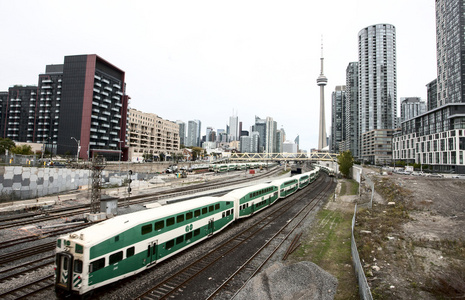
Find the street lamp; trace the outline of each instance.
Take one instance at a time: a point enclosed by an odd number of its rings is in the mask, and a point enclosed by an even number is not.
[[[81,148],[80,144],[80,140],[75,139],[77,138],[71,137],[71,139],[74,139],[76,141],[77,145],[77,151],[76,158],[76,162],[78,162],[79,158],[80,148]]]

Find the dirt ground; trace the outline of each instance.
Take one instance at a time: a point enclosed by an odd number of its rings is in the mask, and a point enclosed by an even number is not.
[[[357,244],[374,300],[375,299],[465,299],[465,180],[457,179],[433,178],[403,175],[380,175],[377,171],[367,175],[375,182],[375,195],[372,208],[361,209],[357,216],[356,229]],[[368,202],[372,191],[362,184],[362,193],[360,202]]]

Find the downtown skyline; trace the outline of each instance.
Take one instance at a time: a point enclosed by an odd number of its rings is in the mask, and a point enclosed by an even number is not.
[[[0,6],[10,13],[0,21],[4,28],[9,28],[4,34],[8,44],[2,48],[1,62],[3,71],[0,75],[0,91],[16,84],[37,84],[37,74],[43,73],[45,65],[58,62],[62,56],[91,53],[104,57],[126,72],[127,93],[131,98],[131,107],[158,115],[172,121],[202,120],[202,127],[224,128],[233,108],[246,129],[253,124],[254,116],[272,117],[284,127],[289,138],[299,135],[302,149],[307,150],[317,147],[318,129],[318,107],[319,93],[315,81],[319,73],[321,34],[324,39],[325,74],[330,79],[325,89],[326,131],[330,132],[330,95],[336,86],[345,84],[345,71],[348,64],[357,60],[357,33],[364,27],[380,23],[392,24],[397,27],[398,75],[398,97],[420,97],[426,100],[426,84],[436,78],[435,18],[434,1],[394,1],[387,7],[372,1],[331,1],[327,3],[311,4],[303,1],[288,3],[254,1],[229,4],[206,1],[180,4],[139,2],[133,6],[118,2],[99,1],[92,4],[93,11],[87,10],[91,2],[83,1],[81,6],[53,1],[36,3],[27,1],[20,4],[4,2]],[[56,26],[52,25],[56,40],[45,39],[33,30],[45,12],[53,13]],[[13,22],[14,11],[20,11],[25,22]],[[98,14],[105,9],[111,9],[112,14]],[[126,21],[115,22],[118,18]]]

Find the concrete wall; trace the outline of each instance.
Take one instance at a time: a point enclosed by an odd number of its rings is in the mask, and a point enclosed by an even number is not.
[[[81,186],[88,185],[91,174],[89,170],[76,169],[56,168],[9,166],[2,166],[0,169],[0,193],[5,194],[14,194],[16,198],[24,199],[28,199],[77,189]],[[108,181],[109,173],[103,170],[102,175],[102,182]]]

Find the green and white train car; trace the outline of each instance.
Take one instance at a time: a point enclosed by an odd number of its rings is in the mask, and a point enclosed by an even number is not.
[[[234,202],[222,200],[218,197],[203,197],[179,203],[172,204],[126,215],[118,216],[65,236],[58,238],[56,248],[56,264],[55,285],[57,293],[82,295],[94,289],[135,274],[153,266],[157,263],[166,259],[220,231],[234,221]]]
[[[267,183],[269,184],[260,184],[234,190],[221,197],[222,200],[235,203],[235,218],[238,219],[248,217],[255,213],[264,209],[273,204],[279,197],[279,190],[277,186]]]
[[[297,178],[293,177],[288,177],[286,178],[278,179],[271,182],[274,186],[275,185],[279,187],[279,198],[284,198],[295,192],[299,187],[299,182]]]

